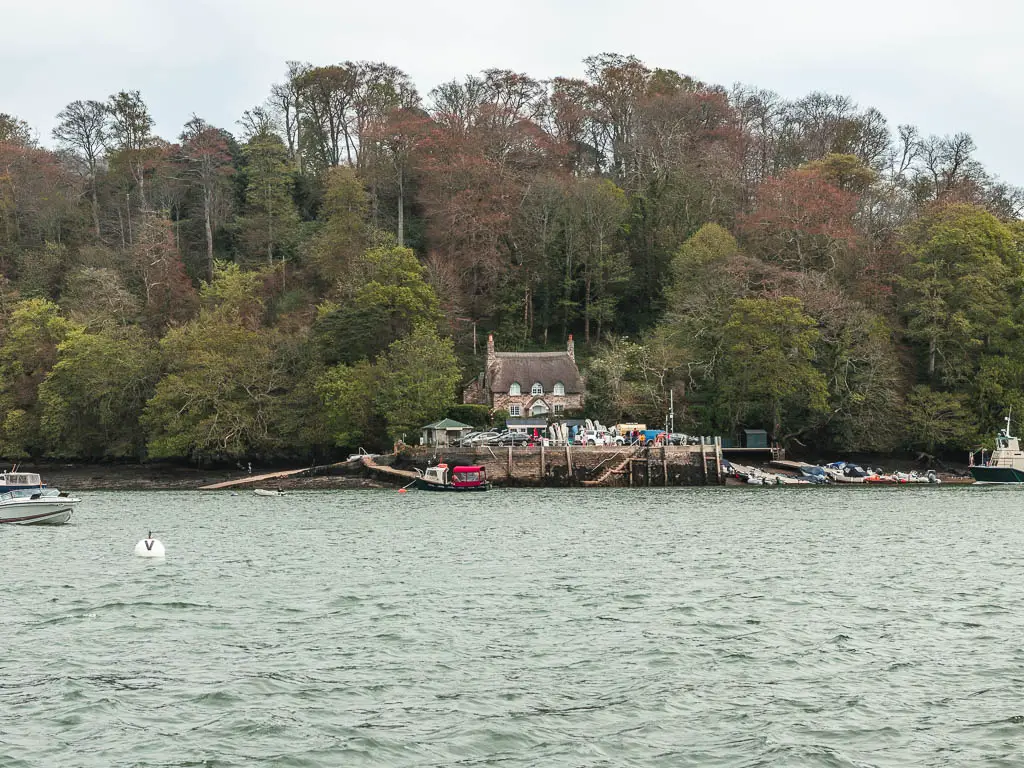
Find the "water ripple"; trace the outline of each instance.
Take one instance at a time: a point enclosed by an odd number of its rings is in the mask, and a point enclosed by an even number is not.
[[[960,489],[896,489],[844,493],[833,489],[782,489],[762,494],[713,489],[659,489],[603,492],[499,491],[471,498],[369,491],[290,493],[286,504],[242,495],[181,493],[88,493],[74,524],[57,529],[0,529],[5,568],[0,590],[0,765],[7,766],[365,766],[943,766],[1024,764],[1024,642],[1024,599],[1018,493]],[[166,563],[132,558],[133,543],[152,527],[168,547]]]

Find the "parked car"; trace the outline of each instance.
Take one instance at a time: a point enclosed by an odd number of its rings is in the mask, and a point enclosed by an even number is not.
[[[486,432],[479,432],[467,440],[462,441],[464,445],[475,446],[485,444],[499,436],[499,433],[492,431]]]
[[[593,446],[602,445],[611,445],[615,444],[615,440],[608,432],[592,430],[585,430],[577,434],[577,442],[582,445],[588,445]]]
[[[478,431],[474,431],[462,436],[455,444],[460,447],[465,447],[471,445],[474,437],[481,433]]]
[[[524,433],[514,431],[501,435],[499,442],[500,445],[505,446],[517,446],[526,445],[533,441],[531,436]]]
[[[505,446],[524,445],[530,442],[530,437],[524,433],[514,431],[506,430],[499,433],[495,433],[478,444],[478,445],[501,446]]]

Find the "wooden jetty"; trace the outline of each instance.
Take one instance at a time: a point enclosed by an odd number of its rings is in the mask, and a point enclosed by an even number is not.
[[[289,470],[258,475],[247,475],[244,477],[200,487],[200,490],[217,490],[260,483],[266,481],[274,480],[297,476],[310,472],[314,468],[309,467],[300,469]]]
[[[401,470],[385,465],[379,464],[369,455],[360,456],[360,460],[363,466],[372,473],[392,481],[400,480],[405,481],[415,480],[420,475],[415,471]]]

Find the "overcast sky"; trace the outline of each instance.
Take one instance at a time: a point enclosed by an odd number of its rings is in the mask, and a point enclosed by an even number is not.
[[[25,118],[46,142],[56,113],[72,99],[102,99],[121,89],[139,89],[155,117],[157,133],[172,140],[192,113],[232,131],[242,111],[264,100],[271,83],[282,80],[286,60],[297,59],[319,65],[357,59],[383,60],[408,72],[424,94],[439,83],[490,67],[513,69],[540,78],[581,75],[584,56],[607,51],[636,55],[648,65],[673,69],[707,82],[729,85],[741,82],[771,89],[790,99],[818,90],[850,95],[862,106],[876,106],[892,125],[914,123],[925,135],[970,132],[988,169],[1014,184],[1024,185],[1024,44],[1024,3],[1007,0],[862,0],[842,5],[821,0],[656,1],[652,0],[517,0],[505,3],[417,0],[175,0],[0,0],[0,110]]]

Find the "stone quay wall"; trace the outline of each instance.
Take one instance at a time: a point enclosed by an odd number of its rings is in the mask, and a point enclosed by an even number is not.
[[[703,454],[699,446],[661,446],[642,448],[611,446],[570,446],[567,452],[566,446],[472,447],[468,448],[421,446],[405,446],[388,461],[394,468],[407,470],[420,469],[442,462],[452,467],[459,465],[481,465],[486,467],[489,480],[498,486],[549,487],[596,485],[603,487],[642,487],[716,485],[722,482],[714,446],[705,446]]]

